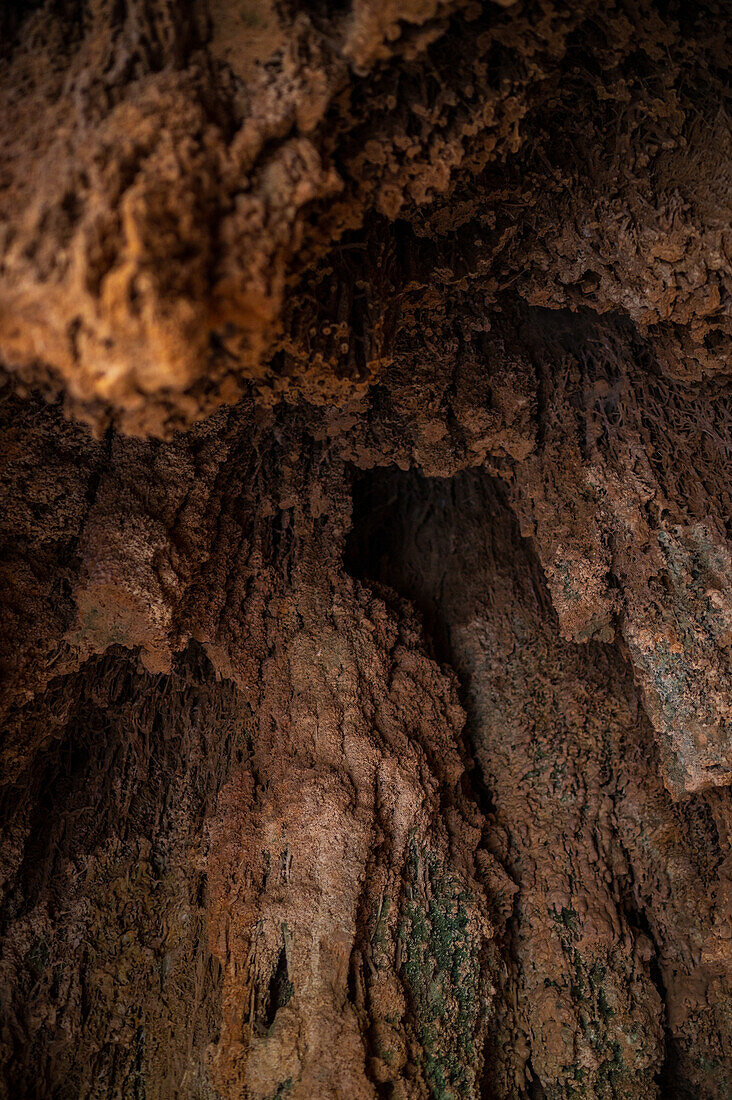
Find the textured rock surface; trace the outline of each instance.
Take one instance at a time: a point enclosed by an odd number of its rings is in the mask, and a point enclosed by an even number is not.
[[[2,441],[0,700],[0,1094],[10,1097],[237,1098],[725,1098],[732,1094],[732,599],[730,530],[732,229],[726,4],[361,0],[335,5],[212,0],[48,0],[0,9],[0,437]]]

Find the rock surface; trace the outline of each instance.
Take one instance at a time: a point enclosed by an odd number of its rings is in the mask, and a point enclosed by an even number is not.
[[[367,0],[329,6],[256,0],[29,0],[0,9],[0,388],[2,633],[0,637],[0,1095],[15,1098],[440,1100],[687,1097],[724,1100],[732,1094],[732,594],[731,494],[732,183],[725,3]]]

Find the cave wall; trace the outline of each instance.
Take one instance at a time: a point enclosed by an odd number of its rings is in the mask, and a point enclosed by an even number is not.
[[[0,11],[0,389],[2,585],[0,803],[0,1094],[10,1097],[296,1098],[727,1097],[732,1091],[732,731],[729,358],[731,265],[727,4],[359,1],[337,5],[199,0],[45,0]]]

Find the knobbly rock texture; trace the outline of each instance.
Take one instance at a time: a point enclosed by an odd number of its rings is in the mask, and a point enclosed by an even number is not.
[[[3,626],[0,636],[0,1095],[10,1098],[449,1100],[685,1097],[724,1100],[732,1094],[732,634],[731,145],[726,3],[366,0],[334,5],[232,0],[44,0],[0,8],[0,526]]]

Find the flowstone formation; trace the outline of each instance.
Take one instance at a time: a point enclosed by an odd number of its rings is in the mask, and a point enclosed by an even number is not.
[[[0,634],[0,1097],[70,1100],[520,1100],[588,1098],[723,1100],[732,1095],[732,310],[732,140],[729,121],[729,4],[654,0],[353,0],[333,5],[265,0],[32,0],[0,7],[0,524],[3,628]]]

